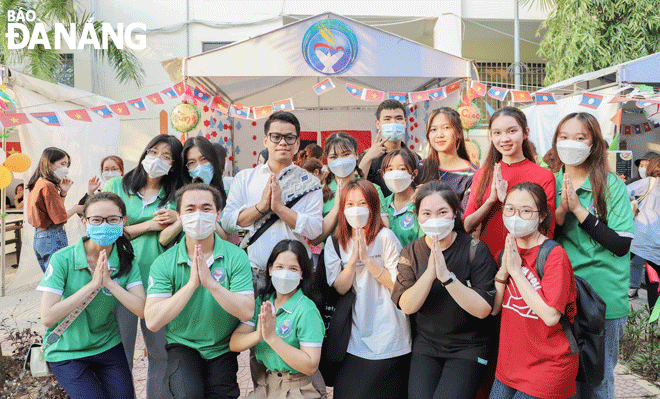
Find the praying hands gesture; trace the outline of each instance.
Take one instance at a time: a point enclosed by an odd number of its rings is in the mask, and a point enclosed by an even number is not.
[[[522,264],[522,260],[519,253],[517,249],[517,245],[514,237],[510,234],[508,234],[505,240],[505,246],[502,259],[502,265],[501,269],[505,269],[506,273],[506,277],[502,279],[505,280],[510,275],[512,276],[520,274],[523,271],[521,270]],[[498,272],[498,278],[501,277],[500,272]]]
[[[442,282],[447,281],[450,277],[450,273],[447,267],[445,259],[441,249],[440,248],[439,240],[437,238],[433,238],[432,255],[436,278]]]
[[[271,192],[270,199],[270,209],[277,213],[284,205],[282,201],[282,191],[278,180],[275,175],[271,175],[269,182],[270,192]]]
[[[94,289],[99,289],[103,287],[109,288],[110,283],[114,283],[110,277],[110,275],[107,258],[106,251],[101,249],[93,274],[91,283]]]
[[[559,206],[557,207],[556,214],[557,224],[563,225],[564,219],[567,213],[569,212],[573,213],[580,223],[584,221],[589,214],[589,211],[585,209],[580,202],[579,198],[571,180],[570,175],[564,172],[561,191],[560,202]]]
[[[494,167],[492,180],[491,187],[491,191],[488,200],[493,203],[497,201],[503,203],[507,193],[508,187],[508,182],[502,177],[501,166],[498,162]]]
[[[265,301],[261,306],[258,323],[258,330],[261,337],[265,342],[272,346],[272,341],[278,337],[275,330],[276,322],[276,318],[273,312],[273,304],[269,301]]]

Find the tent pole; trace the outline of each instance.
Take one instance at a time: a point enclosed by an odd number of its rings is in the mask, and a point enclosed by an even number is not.
[[[1,236],[2,240],[0,246],[1,255],[0,253],[1,282],[0,296],[5,297],[5,276],[6,258],[5,254],[6,250],[5,246],[6,224],[5,218],[6,206],[6,188],[2,188],[0,191],[1,200],[0,207],[0,216],[1,220],[0,224]],[[2,66],[0,70],[0,84],[4,85],[5,83],[7,71],[6,67]],[[6,136],[7,130],[3,126],[2,131],[2,148],[1,150],[6,152]]]
[[[514,82],[516,90],[520,90],[520,77],[521,73],[520,56],[520,45],[519,22],[519,0],[514,0]]]

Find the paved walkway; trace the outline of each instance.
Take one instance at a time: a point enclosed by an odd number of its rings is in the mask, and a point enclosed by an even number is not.
[[[5,297],[0,297],[0,324],[21,328],[30,327],[42,332],[46,329],[38,322],[40,294],[35,290],[36,284],[8,290]],[[640,377],[630,373],[624,365],[620,363],[615,370],[616,398],[624,399],[651,398],[660,398],[660,386],[655,386],[647,382]],[[137,397],[141,399],[146,398],[146,382],[147,362],[144,344],[139,328],[137,338],[133,372],[136,386]],[[247,352],[243,352],[239,357],[239,366],[238,379],[241,390],[241,397],[245,397],[252,388],[249,369],[249,361]],[[0,330],[3,353],[9,353],[11,349],[9,343],[4,339],[5,331]],[[632,301],[634,307],[640,306],[646,302],[645,292],[640,289],[640,297]],[[12,278],[13,270],[8,270],[8,277]]]

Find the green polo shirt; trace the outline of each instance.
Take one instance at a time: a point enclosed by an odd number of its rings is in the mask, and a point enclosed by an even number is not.
[[[323,321],[315,304],[298,289],[288,301],[277,310],[275,330],[279,337],[288,344],[298,349],[302,346],[311,347],[321,347],[325,333]],[[282,360],[282,358],[262,339],[255,347],[255,355],[258,360],[263,363],[268,370],[279,372],[294,373],[300,373]],[[261,307],[263,301],[260,295],[256,300],[254,317],[246,323],[256,328]],[[266,299],[274,303],[275,292]]]
[[[193,294],[184,308],[167,326],[166,339],[169,344],[177,343],[195,349],[206,359],[213,359],[229,351],[229,342],[231,335],[239,323],[239,319],[230,314],[221,306],[207,289],[200,285]],[[215,238],[213,255],[207,262],[212,275],[217,282],[232,292],[253,295],[252,275],[249,260],[246,253],[238,247],[221,239],[214,233]],[[189,281],[191,262],[186,249],[185,238],[157,258],[151,268],[147,297],[170,297],[184,286]]]
[[[126,224],[128,226],[141,223],[153,219],[155,211],[163,208],[160,205],[161,199],[166,196],[163,186],[156,197],[149,199],[144,199],[139,195],[127,194],[122,187],[122,176],[110,179],[104,186],[103,191],[111,192],[119,195],[126,205],[128,221]],[[160,244],[158,240],[160,232],[147,232],[131,240],[137,262],[142,278],[143,284],[147,287],[147,280],[149,276],[149,270],[154,260],[166,250]],[[164,208],[166,209],[176,209],[175,202],[168,202]]]
[[[48,362],[56,362],[81,358],[98,354],[107,351],[121,342],[116,319],[112,311],[118,301],[106,287],[102,289],[55,343],[45,348],[45,357]],[[52,255],[37,290],[61,295],[62,301],[72,295],[92,280],[92,272],[88,265],[82,237],[76,244],[63,248]],[[108,263],[111,270],[111,276],[116,283],[126,289],[142,284],[139,271],[135,261],[129,273],[116,277],[120,263],[115,245],[108,257]],[[48,328],[43,339],[48,336],[64,319],[55,325]]]
[[[394,199],[394,194],[392,194],[385,199],[385,205],[390,223],[390,229],[393,231],[403,247],[421,237],[424,235],[419,227],[413,203],[412,202],[398,211],[394,207],[393,201]]]
[[[380,202],[380,206],[381,214],[386,214],[387,212],[385,206],[384,207],[385,200],[381,189],[378,185],[374,184],[375,189],[376,188]],[[324,217],[330,212],[334,205],[336,195],[329,200],[325,202],[324,201],[322,213]],[[328,188],[335,194],[337,190],[337,183],[335,179],[334,179],[328,184]]]
[[[606,319],[612,319],[620,318],[629,314],[627,293],[629,284],[630,266],[630,254],[618,257],[592,239],[590,235],[580,227],[576,216],[569,212],[566,216],[560,236],[556,237],[557,242],[561,244],[566,251],[573,267],[575,274],[585,279],[601,297],[606,302]],[[623,237],[633,237],[634,229],[634,222],[627,191],[624,182],[612,173],[608,173],[607,180],[609,194],[606,198],[607,208],[607,226]],[[588,211],[597,216],[594,207],[590,180],[588,179],[576,191],[580,202]],[[561,189],[563,182],[563,170],[555,173],[556,183],[558,189],[556,203],[557,208],[561,200]]]

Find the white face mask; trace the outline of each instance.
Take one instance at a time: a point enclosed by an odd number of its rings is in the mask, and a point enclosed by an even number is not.
[[[437,218],[432,218],[419,225],[421,229],[425,235],[431,238],[436,238],[441,240],[448,236],[453,229],[455,225],[455,219]]]
[[[276,291],[280,294],[285,295],[290,293],[298,287],[301,279],[301,275],[297,273],[290,270],[282,269],[273,271],[271,275],[271,280],[274,287]]]
[[[147,155],[141,163],[148,175],[152,178],[156,178],[167,175],[171,167],[172,166],[159,158]]]
[[[102,179],[103,181],[107,181],[114,177],[121,176],[121,173],[118,171],[105,171],[103,172],[102,173]]]
[[[364,207],[358,206],[352,206],[354,207],[345,208],[344,213],[346,220],[351,227],[356,228],[363,228],[367,224],[369,217],[369,209]]]
[[[328,162],[328,167],[333,174],[338,177],[342,178],[346,177],[354,171],[356,167],[357,160],[353,157],[348,157],[344,158],[338,158]]]
[[[412,181],[412,175],[406,171],[400,170],[391,170],[393,171],[386,172],[383,176],[384,181],[391,192],[397,193],[401,192],[405,190],[411,185]]]
[[[216,213],[202,212],[195,212],[181,215],[183,231],[192,238],[196,240],[201,240],[207,238],[215,231],[215,227],[217,215]]]
[[[538,230],[539,218],[529,220],[521,219],[518,215],[514,215],[508,217],[504,216],[503,221],[506,228],[512,236],[516,238],[520,238],[525,237],[537,231]]]
[[[588,146],[584,143],[574,140],[559,140],[556,145],[558,155],[563,164],[570,166],[574,166],[582,164],[587,159],[590,154],[591,146]]]
[[[638,167],[638,172],[640,177],[642,178],[646,178],[647,177],[646,172],[647,169],[645,168],[640,167],[639,169]]]
[[[66,167],[61,167],[53,171],[54,175],[61,181],[62,180],[67,176],[69,172],[68,167],[64,166]]]

